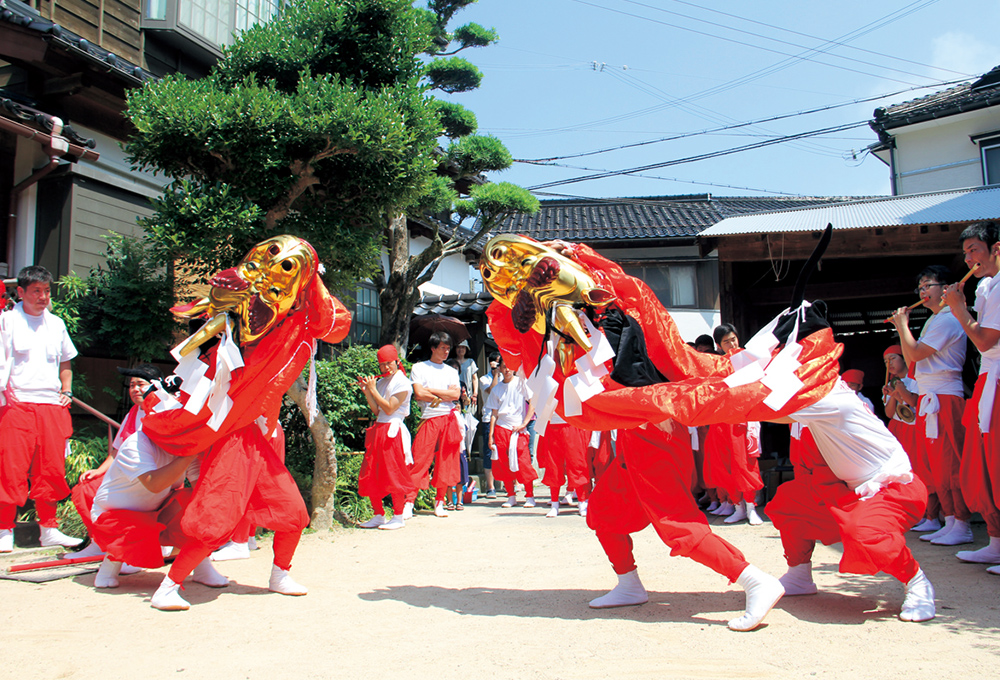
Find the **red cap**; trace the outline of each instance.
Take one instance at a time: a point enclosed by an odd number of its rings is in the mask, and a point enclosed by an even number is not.
[[[883,358],[891,354],[895,354],[901,357],[904,356],[900,345],[896,344],[889,347],[883,352]]]
[[[863,384],[864,380],[864,372],[858,369],[849,369],[842,374],[841,376],[844,381],[850,383],[856,383]]]
[[[377,360],[380,362],[398,361],[398,351],[394,345],[389,344],[380,348],[377,353]]]

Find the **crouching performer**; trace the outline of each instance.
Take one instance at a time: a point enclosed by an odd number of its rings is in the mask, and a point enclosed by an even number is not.
[[[237,267],[221,272],[210,280],[210,297],[173,311],[180,316],[207,318],[205,325],[172,352],[179,363],[174,375],[182,380],[179,399],[159,390],[146,399],[154,401],[143,423],[143,433],[168,454],[187,457],[204,451],[199,481],[180,523],[187,540],[151,601],[153,608],[170,610],[190,608],[178,592],[181,582],[231,535],[241,520],[274,530],[274,562],[269,583],[270,591],[291,595],[305,595],[308,591],[289,576],[292,557],[309,517],[298,487],[275,449],[275,436],[282,398],[314,355],[317,339],[336,343],[347,335],[351,317],[341,303],[329,294],[320,277],[322,272],[314,249],[307,241],[283,234],[256,245]],[[311,369],[307,401],[315,414],[314,373]],[[221,341],[202,354],[197,350],[216,335]]]
[[[164,565],[161,546],[182,546],[186,540],[180,527],[183,510],[190,501],[191,489],[184,489],[184,479],[197,482],[198,457],[168,455],[140,431],[133,434],[121,444],[94,497],[90,515],[92,538],[106,553],[95,578],[95,588],[116,588],[123,563],[142,568],[158,568]],[[213,568],[209,559],[205,559],[193,571],[193,580],[211,587],[225,587],[229,581]]]
[[[911,472],[904,450],[867,409],[855,409],[853,390],[842,384],[817,404],[794,414],[790,455],[794,468],[794,479],[780,485],[774,498],[768,504],[768,515],[780,534],[789,571],[780,579],[787,595],[809,595],[818,592],[811,573],[811,557],[817,539],[826,545],[843,543],[843,553],[839,567],[841,573],[875,574],[883,571],[905,584],[906,595],[898,618],[919,623],[935,618],[934,589],[905,543],[905,533],[922,514],[927,502],[926,486]],[[817,440],[829,445],[819,449]],[[860,440],[869,445],[856,446]]]
[[[556,242],[547,246],[521,236],[501,235],[487,244],[480,266],[486,284],[496,299],[489,311],[491,330],[502,351],[521,364],[529,381],[542,429],[553,411],[579,428],[629,430],[672,421],[684,427],[755,421],[800,421],[812,428],[824,459],[860,502],[895,484],[903,487],[912,477],[904,451],[885,442],[892,437],[878,419],[861,414],[864,408],[856,398],[848,402],[839,392],[839,357],[844,347],[835,341],[825,315],[825,304],[804,301],[805,282],[831,239],[829,226],[795,286],[791,305],[748,342],[743,353],[722,357],[698,353],[683,342],[671,317],[645,285],[587,247]],[[637,483],[645,468],[652,469],[650,457],[629,461],[628,440],[618,435],[628,481],[621,493],[635,493],[657,531],[675,554],[688,555],[742,585],[747,593],[746,613],[728,623],[734,630],[752,630],[785,592],[779,581],[749,564],[734,547],[699,556],[694,552],[716,540],[704,519],[684,519],[693,500],[679,481],[672,485]],[[881,520],[888,536],[909,519],[894,515]],[[837,446],[850,455],[852,466],[839,458]],[[930,584],[919,599],[934,601]],[[924,586],[910,578],[907,592]],[[924,489],[919,484],[908,489],[918,497]],[[591,512],[598,505],[599,482]],[[897,507],[886,512],[908,514]]]

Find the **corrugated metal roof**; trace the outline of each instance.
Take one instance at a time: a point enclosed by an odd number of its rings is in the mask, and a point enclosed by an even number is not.
[[[823,230],[830,223],[835,230],[982,221],[1000,219],[1000,185],[984,187],[854,201],[825,206],[759,213],[727,218],[700,233],[702,238],[755,233],[785,233]]]

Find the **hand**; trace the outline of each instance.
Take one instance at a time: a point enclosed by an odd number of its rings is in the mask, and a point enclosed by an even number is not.
[[[97,470],[95,469],[85,470],[79,477],[79,482],[85,482],[95,478],[98,476]]]
[[[893,313],[890,320],[897,330],[908,326],[910,311],[908,307],[901,307]]]
[[[68,408],[72,403],[72,397],[64,392],[60,392],[58,402],[60,406]]]
[[[363,390],[368,391],[374,393],[376,389],[376,378],[373,376],[364,376],[361,381],[361,386]]]
[[[953,308],[966,306],[964,291],[960,289],[959,285],[957,283],[946,285],[943,289],[943,293],[942,302],[946,305]]]

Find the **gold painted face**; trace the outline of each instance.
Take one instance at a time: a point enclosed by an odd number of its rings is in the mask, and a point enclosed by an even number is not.
[[[236,267],[219,272],[210,281],[210,296],[178,314],[188,317],[204,314],[214,317],[221,312],[228,312],[235,316],[238,324],[240,344],[245,345],[260,339],[300,305],[299,296],[317,271],[318,261],[314,250],[308,242],[290,235],[280,235],[267,240],[255,246]],[[221,330],[206,324],[192,339],[184,349],[190,351]],[[196,337],[206,331],[204,338]]]
[[[480,261],[480,268],[485,286],[496,299],[512,310],[512,320],[516,329],[523,333],[531,329],[544,334],[546,329],[546,318],[551,311],[553,325],[559,331],[572,337],[579,346],[588,351],[592,347],[573,307],[584,305],[600,309],[611,303],[616,298],[612,293],[600,287],[584,267],[547,246],[527,237],[509,234],[494,236],[488,243]]]

